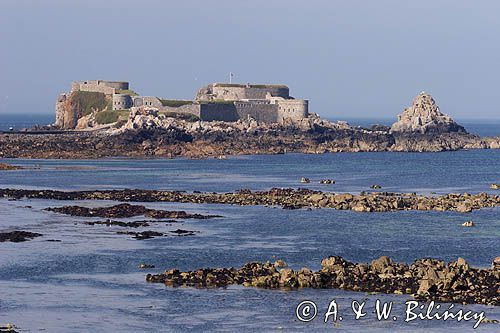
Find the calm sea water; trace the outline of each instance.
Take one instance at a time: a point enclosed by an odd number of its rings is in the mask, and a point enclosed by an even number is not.
[[[55,114],[23,114],[19,115],[13,114],[0,114],[0,131],[8,131],[11,127],[16,130],[20,130],[24,128],[30,128],[36,125],[41,125],[41,126],[55,123]]]
[[[339,329],[351,332],[368,331],[447,332],[451,330],[472,331],[473,323],[432,321],[404,323],[404,303],[409,296],[379,295],[332,290],[278,291],[234,286],[222,289],[168,288],[160,284],[145,283],[145,274],[171,268],[190,270],[202,267],[238,267],[248,261],[284,259],[292,268],[309,267],[318,270],[322,258],[338,254],[352,261],[367,262],[382,255],[410,263],[419,257],[435,257],[450,261],[462,256],[475,266],[488,267],[495,256],[499,256],[500,230],[499,208],[485,209],[467,214],[451,212],[415,212],[361,213],[323,209],[290,211],[278,208],[199,204],[147,203],[147,207],[216,214],[221,218],[147,227],[140,229],[164,231],[180,228],[201,232],[192,237],[168,237],[139,241],[115,233],[120,227],[89,226],[81,223],[93,219],[70,217],[44,211],[43,208],[75,203],[47,200],[29,200],[11,201],[0,199],[0,230],[19,229],[43,233],[43,237],[24,243],[0,243],[0,323],[13,322],[25,332],[44,330],[48,332],[221,331],[323,331],[335,329],[332,324],[324,324],[321,318],[332,298],[338,301],[343,319]],[[440,153],[350,153],[315,155],[292,154],[288,155],[232,157],[226,160],[102,160],[96,161],[0,160],[25,166],[30,169],[0,173],[0,187],[75,189],[149,188],[224,192],[241,188],[266,189],[273,187],[300,187],[300,176],[309,177],[313,182],[306,187],[341,192],[359,192],[374,184],[381,184],[384,190],[426,193],[472,192],[490,192],[489,183],[500,182],[500,150],[478,150]],[[398,321],[376,321],[372,315],[356,321],[349,309],[351,300],[365,300],[371,309],[376,299],[393,302]],[[313,322],[301,323],[295,317],[295,306],[305,299],[318,303],[319,315]],[[500,319],[500,308],[476,305],[456,306],[461,308],[484,311],[489,318]],[[77,204],[88,206],[110,205],[114,202],[81,201]],[[320,178],[334,178],[338,183],[330,186],[317,184]],[[145,271],[137,268],[140,262],[154,264],[157,268]],[[460,224],[469,219],[476,221],[477,227],[464,229]],[[494,332],[499,326],[481,325],[477,331]],[[62,242],[47,242],[51,238]]]

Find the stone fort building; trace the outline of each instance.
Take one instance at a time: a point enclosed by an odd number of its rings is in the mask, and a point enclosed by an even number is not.
[[[308,117],[308,101],[291,97],[287,85],[213,83],[201,88],[197,93],[194,100],[190,101],[180,100],[167,100],[152,96],[140,96],[129,90],[129,82],[115,81],[92,80],[88,81],[73,82],[71,91],[79,91],[100,92],[112,98],[112,110],[124,110],[144,106],[156,108],[161,112],[193,115],[204,121],[226,121],[230,122],[239,120],[254,119],[259,122],[272,123],[282,123],[287,120],[297,121]]]

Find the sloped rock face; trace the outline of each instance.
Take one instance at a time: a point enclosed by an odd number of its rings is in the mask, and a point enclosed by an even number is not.
[[[109,99],[104,93],[93,92],[71,91],[73,92],[60,94],[57,99],[55,108],[56,114],[56,120],[55,125],[62,129],[84,129],[94,126],[94,120],[93,113],[104,110]]]
[[[402,132],[406,133],[437,134],[454,132],[467,133],[464,127],[459,125],[450,117],[440,112],[439,108],[432,96],[426,92],[422,92],[417,96],[415,97],[411,107],[405,109],[404,112],[398,115],[398,121],[391,126],[391,132],[394,133]]]

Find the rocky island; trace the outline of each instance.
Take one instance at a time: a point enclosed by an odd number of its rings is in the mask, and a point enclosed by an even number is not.
[[[482,138],[469,132],[450,117],[442,113],[430,94],[422,92],[415,97],[411,106],[405,109],[391,127],[376,124],[370,128],[354,127],[343,121],[334,122],[328,121],[309,111],[308,101],[291,97],[287,85],[238,84],[214,83],[200,89],[193,100],[171,100],[148,96],[142,96],[130,89],[128,82],[100,81],[73,82],[71,91],[60,95],[56,104],[56,123],[49,130],[6,133],[0,134],[0,157],[41,158],[97,158],[121,156],[132,157],[178,157],[201,158],[245,154],[273,154],[293,152],[305,153],[398,151],[403,152],[443,151],[465,149],[500,149],[500,137]]]

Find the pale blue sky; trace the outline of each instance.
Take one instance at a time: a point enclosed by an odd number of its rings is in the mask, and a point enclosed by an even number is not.
[[[132,88],[143,94],[173,98],[192,98],[199,87],[210,82],[226,81],[229,71],[235,72],[237,82],[284,83],[290,85],[292,96],[310,99],[310,110],[329,117],[395,117],[423,89],[435,97],[442,111],[458,118],[500,118],[499,96],[500,58],[500,1],[429,0],[411,1],[389,0],[367,1],[274,1],[270,0],[176,1],[87,0],[83,1],[51,0],[42,1],[0,0],[0,7],[0,113],[53,113],[55,100],[59,92],[68,90],[71,81],[89,79],[129,80]]]

